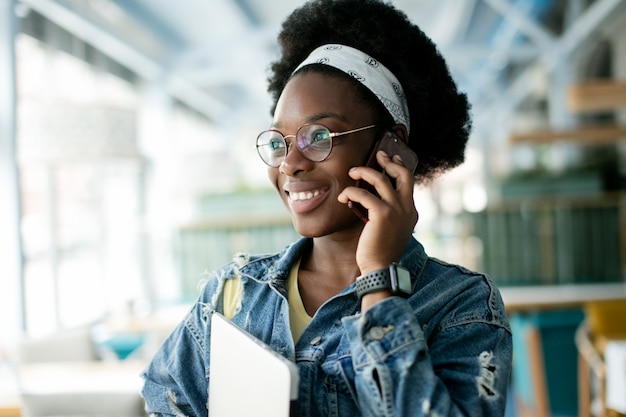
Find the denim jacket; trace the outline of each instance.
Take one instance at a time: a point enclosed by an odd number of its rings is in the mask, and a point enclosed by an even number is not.
[[[286,284],[291,267],[312,242],[304,237],[274,256],[239,256],[232,262],[211,275],[192,310],[166,341],[143,373],[145,383],[142,391],[148,412],[157,416],[166,415],[203,417],[207,416],[211,314],[222,309],[222,291],[225,280],[238,275],[242,281],[244,296],[231,321],[267,343],[283,355],[297,363],[300,373],[298,417],[331,416],[335,417],[358,416],[503,416],[511,367],[512,345],[510,330],[499,291],[488,277],[426,256],[421,244],[411,238],[400,263],[411,272],[413,295],[409,298],[389,297],[362,314],[353,283],[320,307],[295,346],[290,330]]]

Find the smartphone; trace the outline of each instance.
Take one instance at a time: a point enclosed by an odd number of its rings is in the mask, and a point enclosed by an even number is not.
[[[414,173],[418,163],[418,159],[417,155],[405,142],[388,130],[379,141],[374,146],[373,150],[369,155],[368,159],[365,165],[378,171],[384,172],[383,168],[377,163],[376,156],[377,152],[381,150],[385,151],[390,157],[397,155],[402,159],[405,167]],[[361,204],[350,201],[349,206],[364,222],[368,222],[367,210]],[[362,180],[358,180],[356,186],[365,189],[378,196],[377,192],[373,186],[367,182]],[[391,181],[395,188],[394,180],[390,178]]]

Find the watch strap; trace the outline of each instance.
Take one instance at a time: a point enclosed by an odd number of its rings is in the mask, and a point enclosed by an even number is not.
[[[370,293],[386,290],[392,291],[389,267],[377,270],[376,270],[357,278],[356,283],[356,292],[359,299]]]

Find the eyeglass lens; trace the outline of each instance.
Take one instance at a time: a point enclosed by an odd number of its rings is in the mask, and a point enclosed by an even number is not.
[[[322,125],[310,124],[299,128],[295,137],[295,143],[297,148],[304,157],[312,161],[317,162],[323,161],[329,155],[332,148],[332,136],[329,130]],[[279,166],[287,155],[288,147],[287,143],[283,134],[275,130],[263,131],[258,137],[256,146],[260,157],[267,165],[274,167]],[[289,134],[287,137],[294,136]]]

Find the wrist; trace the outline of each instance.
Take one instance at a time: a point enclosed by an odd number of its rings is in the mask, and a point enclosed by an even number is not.
[[[361,299],[361,312],[364,313],[372,307],[379,302],[384,300],[392,296],[391,292],[387,290],[383,290],[375,292],[364,295]]]
[[[356,283],[356,289],[357,295],[361,301],[365,296],[378,294],[384,298],[393,295],[408,297],[412,292],[411,280],[409,271],[396,263],[392,263],[386,267],[369,272],[358,277]]]

